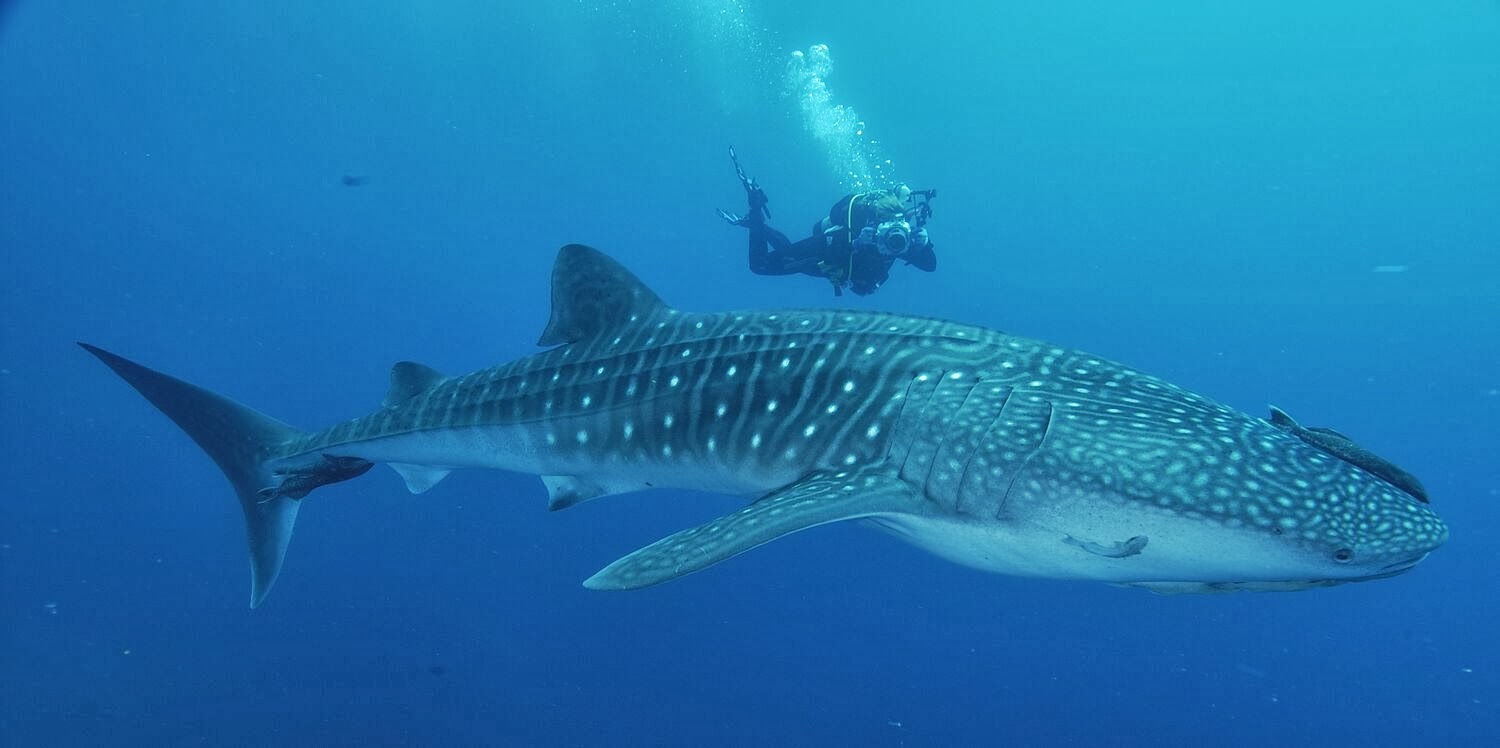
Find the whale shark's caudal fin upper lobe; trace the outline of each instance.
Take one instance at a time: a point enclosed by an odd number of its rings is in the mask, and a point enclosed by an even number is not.
[[[332,481],[328,470],[320,471],[319,477],[298,481],[272,475],[265,465],[278,447],[299,437],[302,432],[236,402],[85,343],[79,345],[98,358],[183,429],[216,462],[234,487],[245,517],[251,564],[251,607],[255,607],[264,599],[279,573],[299,507],[299,499],[315,486]],[[355,477],[370,465],[342,465],[336,479]]]

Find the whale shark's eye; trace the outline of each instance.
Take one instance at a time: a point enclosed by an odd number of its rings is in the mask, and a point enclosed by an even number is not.
[[[1346,563],[1353,560],[1354,554],[1352,550],[1347,548],[1340,548],[1333,552],[1333,559],[1340,563]]]

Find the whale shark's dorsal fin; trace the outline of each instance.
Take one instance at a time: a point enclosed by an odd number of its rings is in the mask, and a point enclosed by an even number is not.
[[[572,243],[559,250],[553,269],[551,295],[551,317],[538,342],[542,346],[559,345],[587,340],[620,328],[633,321],[639,322],[672,311],[663,301],[631,272],[609,257],[592,248]]]
[[[404,402],[429,389],[445,379],[445,375],[435,369],[415,362],[402,361],[393,365],[390,378],[391,382],[390,387],[381,404],[387,408]]]

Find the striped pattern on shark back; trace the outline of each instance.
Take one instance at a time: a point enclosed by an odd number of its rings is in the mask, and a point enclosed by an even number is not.
[[[85,346],[182,426],[226,470],[246,514],[252,556],[252,604],[258,604],[279,572],[299,502],[319,486],[356,477],[378,461],[392,465],[413,492],[426,491],[457,467],[501,468],[542,475],[554,510],[600,496],[665,485],[758,497],[742,510],[663,539],[616,560],[585,583],[594,588],[626,589],[650,585],[700,569],[780,536],[828,522],[862,519],[956,562],[997,572],[1139,584],[1160,590],[1291,589],[1382,577],[1408,570],[1446,538],[1446,529],[1423,502],[1385,478],[1395,471],[1340,458],[1307,438],[1107,360],[1033,340],[940,320],[837,310],[689,313],[672,309],[623,267],[591,248],[564,247],[553,270],[553,314],[539,342],[551,350],[455,378],[409,361],[394,366],[389,394],[378,410],[319,432],[299,432],[243,406],[90,346]]]

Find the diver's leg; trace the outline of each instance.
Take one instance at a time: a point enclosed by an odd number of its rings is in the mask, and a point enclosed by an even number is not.
[[[749,231],[748,255],[750,268],[753,273],[764,275],[782,275],[800,272],[790,261],[795,259],[789,251],[792,245],[789,239],[781,232],[767,225],[762,217],[760,221],[746,220]],[[752,213],[747,219],[754,217],[757,213]]]

